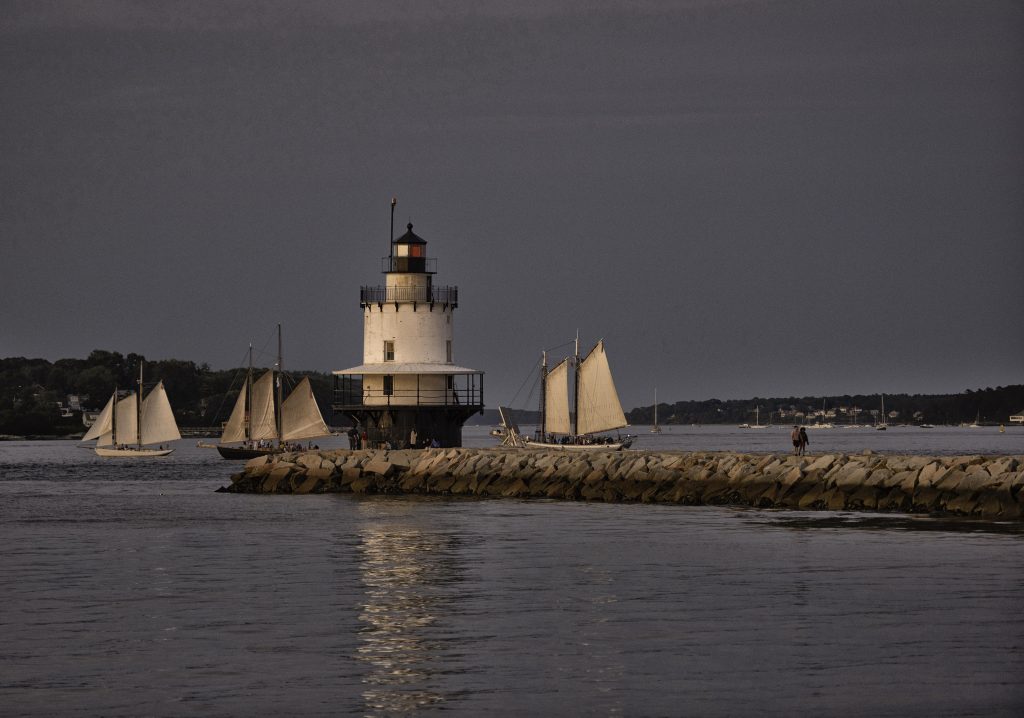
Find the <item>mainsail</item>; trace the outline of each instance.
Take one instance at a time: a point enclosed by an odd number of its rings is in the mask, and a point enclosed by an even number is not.
[[[602,340],[594,348],[581,363],[578,369],[577,426],[577,434],[588,434],[620,428],[627,425],[617,394]]]
[[[179,440],[181,438],[162,380],[157,385],[146,397],[143,401],[141,414],[142,418],[141,443],[146,444],[160,443]]]
[[[545,428],[546,432],[567,434],[571,432],[568,393],[568,359],[565,359],[548,372],[545,383]]]
[[[284,402],[281,409],[282,415],[282,440],[297,440],[329,435],[330,431],[324,421],[316,402],[308,377],[304,377]]]
[[[252,385],[252,396],[250,404],[250,438],[256,440],[277,439],[277,431],[274,407],[274,371],[268,370]]]

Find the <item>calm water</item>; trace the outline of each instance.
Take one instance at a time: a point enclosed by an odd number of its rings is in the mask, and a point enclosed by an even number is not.
[[[1024,710],[1024,526],[863,514],[493,500],[453,500],[341,496],[239,496],[214,493],[235,466],[183,441],[169,459],[127,463],[101,459],[66,442],[0,442],[0,715],[383,715],[443,712],[456,715],[737,715],[1020,716]],[[956,453],[1022,453],[1022,432],[938,428],[924,438],[900,429],[853,436],[823,436],[812,448],[930,451],[933,441]],[[786,430],[673,429],[671,433],[641,438],[648,446],[734,449],[785,448]],[[472,429],[466,443],[487,444],[486,429]]]

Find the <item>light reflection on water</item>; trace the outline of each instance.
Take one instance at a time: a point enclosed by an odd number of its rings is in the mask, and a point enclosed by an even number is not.
[[[416,503],[403,503],[388,505],[369,501],[359,503],[360,573],[366,596],[358,618],[365,625],[359,631],[358,657],[370,667],[363,696],[368,711],[411,712],[444,700],[442,693],[430,689],[431,679],[439,664],[436,647],[424,630],[436,626],[439,617],[454,610],[451,591],[459,579],[457,538],[436,530],[425,532],[416,527]]]

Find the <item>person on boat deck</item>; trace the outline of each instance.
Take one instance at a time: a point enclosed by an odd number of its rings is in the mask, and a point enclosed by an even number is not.
[[[417,444],[417,437],[418,439],[417,433],[415,427],[411,429],[409,442],[410,448],[416,448]]]
[[[794,449],[794,455],[799,455],[800,451],[801,444],[800,431],[800,427],[794,424],[791,434],[791,438]]]

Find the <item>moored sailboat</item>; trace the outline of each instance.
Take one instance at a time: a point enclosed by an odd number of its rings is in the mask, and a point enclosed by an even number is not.
[[[826,399],[823,397],[822,404],[822,408],[819,419],[813,424],[805,426],[808,429],[833,429],[833,424],[827,421],[826,404]]]
[[[163,383],[161,380],[143,400],[139,400],[143,393],[143,366],[140,362],[138,385],[138,391],[129,393],[125,398],[118,398],[119,391],[115,389],[110,399],[87,433],[83,436],[82,441],[96,440],[94,451],[98,456],[132,458],[168,456],[174,450],[170,448],[165,448],[161,445],[181,438]],[[154,444],[160,444],[160,448],[146,448]]]
[[[759,422],[759,404],[755,408],[755,424],[751,425],[747,423],[744,423],[738,426],[738,428],[749,429],[763,429],[768,428],[768,425],[761,425]]]
[[[331,435],[316,402],[308,377],[304,377],[285,400],[283,396],[281,341],[280,325],[278,325],[278,359],[276,368],[267,371],[254,381],[250,349],[250,363],[245,382],[222,433],[217,449],[224,459],[248,459],[285,451],[289,442]],[[228,446],[240,442],[241,446]]]

